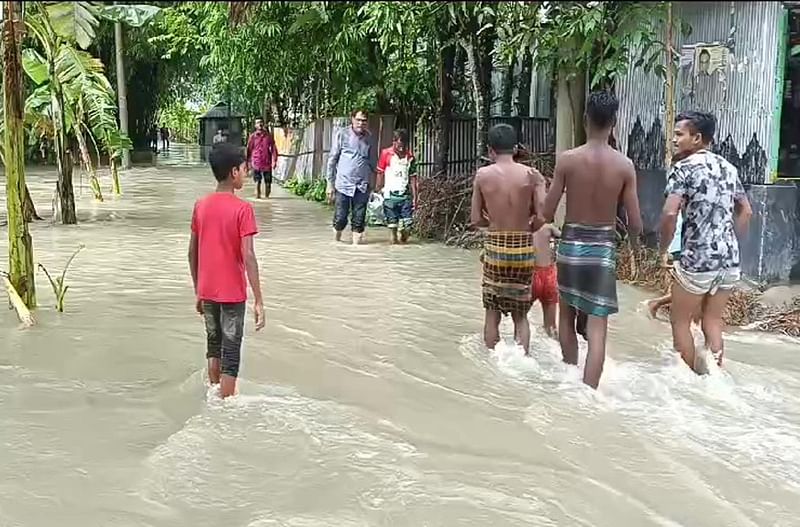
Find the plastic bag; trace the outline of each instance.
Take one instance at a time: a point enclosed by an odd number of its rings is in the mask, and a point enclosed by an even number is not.
[[[385,221],[383,211],[383,207],[384,199],[382,195],[377,193],[372,193],[367,206],[367,221],[369,226],[378,226],[385,225]]]

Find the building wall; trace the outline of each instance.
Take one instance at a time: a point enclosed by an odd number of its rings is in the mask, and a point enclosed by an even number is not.
[[[738,168],[743,182],[753,184],[771,182],[774,162],[777,157],[775,130],[780,116],[776,109],[776,102],[780,87],[776,81],[778,54],[782,41],[780,32],[783,10],[780,2],[676,2],[675,20],[681,20],[691,25],[691,34],[684,38],[677,29],[676,52],[685,45],[721,43],[730,44],[731,58],[726,71],[709,76],[694,77],[689,66],[680,67],[676,77],[674,99],[676,112],[695,109],[711,111],[718,117],[718,127],[715,148]],[[646,169],[663,168],[665,129],[663,121],[665,113],[663,79],[636,68],[623,79],[617,88],[621,103],[617,138],[622,148],[634,161],[637,167]]]
[[[754,216],[748,236],[742,240],[742,267],[746,276],[760,282],[784,281],[800,256],[800,231],[797,188],[793,185],[772,185],[777,165],[780,114],[779,103],[782,88],[779,62],[782,58],[784,9],[781,2],[678,2],[674,11],[675,19],[691,25],[691,33],[685,38],[676,27],[676,51],[680,52],[684,45],[724,43],[730,50],[730,61],[724,72],[694,78],[690,66],[681,66],[676,76],[674,98],[676,112],[694,109],[714,112],[718,120],[714,149],[738,168],[754,208]],[[647,74],[635,67],[616,85],[620,101],[619,123],[615,131],[620,148],[632,159],[637,170],[639,194],[646,234],[654,241],[664,199],[663,193],[666,177],[664,162],[666,134],[672,123],[664,124],[665,108],[664,80],[653,74]]]

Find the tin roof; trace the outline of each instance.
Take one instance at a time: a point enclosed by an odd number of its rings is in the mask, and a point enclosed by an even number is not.
[[[243,118],[245,115],[238,113],[229,113],[228,105],[223,102],[219,102],[211,108],[203,115],[198,119],[217,119],[238,118]]]

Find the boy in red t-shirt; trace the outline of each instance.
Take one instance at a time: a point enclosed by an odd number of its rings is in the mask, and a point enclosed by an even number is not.
[[[218,183],[216,191],[197,201],[192,216],[189,262],[196,295],[196,310],[206,318],[208,373],[211,384],[219,384],[222,398],[234,395],[239,368],[247,295],[246,275],[254,294],[256,331],[263,329],[265,322],[258,266],[253,247],[253,238],[258,232],[252,205],[236,196],[235,191],[241,189],[249,171],[243,151],[228,142],[214,145],[209,155],[209,164]]]

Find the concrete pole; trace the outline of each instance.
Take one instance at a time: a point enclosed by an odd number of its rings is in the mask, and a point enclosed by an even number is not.
[[[118,21],[115,24],[115,49],[116,63],[117,85],[119,112],[120,132],[128,137],[129,131],[128,122],[127,94],[124,61],[124,53],[123,32],[122,23]],[[125,148],[122,153],[122,169],[129,169],[131,166],[130,152]]]

